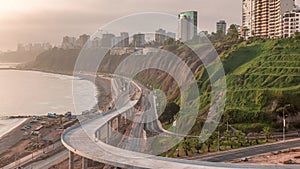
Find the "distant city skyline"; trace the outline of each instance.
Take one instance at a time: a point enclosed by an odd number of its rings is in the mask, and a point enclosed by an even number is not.
[[[241,24],[242,6],[242,0],[220,0],[216,1],[204,0],[200,1],[196,0],[185,1],[181,0],[153,0],[149,1],[131,0],[88,0],[90,1],[80,0],[76,1],[76,3],[72,0],[66,0],[62,1],[58,0],[28,0],[24,1],[20,0],[15,0],[11,1],[0,1],[0,51],[15,50],[18,43],[26,43],[49,42],[55,45],[61,44],[62,37],[67,36],[78,36],[82,34],[92,34],[99,28],[112,20],[135,13],[144,12],[161,12],[170,14],[175,16],[182,11],[193,10],[198,11],[198,27],[202,30],[211,32],[215,32],[215,23],[220,20],[225,20],[228,25],[233,24]],[[300,0],[296,0],[296,4],[299,4]]]

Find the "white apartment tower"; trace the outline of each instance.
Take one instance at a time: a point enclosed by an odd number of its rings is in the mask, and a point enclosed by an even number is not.
[[[186,11],[188,12],[183,12],[178,15],[178,39],[182,41],[183,42],[185,42],[193,39],[193,37],[197,35],[197,11]]]
[[[300,10],[292,10],[294,11],[289,11],[284,14],[283,19],[284,20],[283,27],[283,37],[292,37],[294,36],[296,32],[300,32]]]
[[[256,37],[269,38],[283,37],[283,16],[286,11],[292,11],[295,5],[295,0],[243,0],[243,34],[245,38],[247,38],[254,36]]]
[[[254,36],[254,4],[255,0],[243,0],[242,15],[242,37],[246,38],[246,39],[250,37]]]

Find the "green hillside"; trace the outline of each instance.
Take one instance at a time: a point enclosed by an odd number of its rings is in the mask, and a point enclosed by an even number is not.
[[[227,80],[227,96],[225,116],[228,115],[231,123],[268,123],[276,127],[276,125],[271,122],[275,122],[279,112],[276,113],[276,109],[288,104],[292,105],[289,111],[291,115],[296,115],[300,108],[300,49],[299,40],[293,39],[277,39],[275,40],[259,40],[249,44],[247,42],[243,42],[240,44],[221,54],[223,65],[226,72]],[[203,81],[207,82],[207,74],[201,73],[198,81]]]
[[[300,49],[299,40],[293,39],[276,39],[272,40],[257,40],[253,42],[242,42],[238,44],[234,44],[231,48],[223,51],[220,55],[226,74],[227,83],[226,106],[224,116],[228,119],[230,124],[248,132],[253,128],[258,133],[264,126],[269,126],[276,130],[281,128],[281,113],[279,109],[288,104],[292,105],[285,111],[291,116],[289,121],[291,130],[295,126],[299,127],[300,122],[293,118],[300,110]],[[198,134],[202,123],[209,108],[210,100],[210,82],[205,68],[194,69],[202,64],[196,59],[193,63],[199,64],[193,64],[187,60],[191,58],[192,53],[181,45],[164,46],[165,50],[170,50],[185,61],[194,70],[197,77],[201,100],[198,121],[191,133]],[[154,70],[150,70],[138,75],[138,79],[146,84],[149,83],[156,88],[162,88],[168,95],[169,102],[175,102],[179,104],[179,92],[176,85],[170,76],[165,73],[159,73]],[[249,129],[242,126],[251,126]],[[166,123],[170,120],[164,119]]]
[[[296,39],[270,39],[266,40],[245,41],[231,45],[231,47],[224,49],[217,48],[225,70],[227,83],[226,104],[225,111],[220,126],[220,135],[228,138],[235,136],[242,139],[243,146],[248,146],[252,144],[257,144],[264,143],[264,141],[256,141],[250,142],[245,140],[241,133],[256,135],[276,131],[281,132],[282,128],[282,113],[283,109],[288,116],[287,121],[288,126],[286,131],[292,131],[299,130],[300,126],[300,117],[299,119],[300,106],[300,41]],[[199,135],[206,117],[211,102],[210,97],[210,80],[205,68],[195,69],[195,67],[201,67],[201,62],[195,59],[192,63],[188,60],[192,58],[193,54],[181,45],[174,45],[170,46],[165,46],[164,49],[169,50],[184,60],[192,69],[197,77],[200,94],[200,108],[196,123],[189,134],[194,135]],[[179,94],[177,87],[172,78],[165,73],[153,70],[138,74],[138,79],[147,84],[151,83],[156,88],[160,88],[165,91],[168,95],[169,102],[180,103]],[[177,150],[186,151],[178,154],[194,154],[198,152],[198,148],[197,139],[187,138],[175,147],[162,156],[176,157]],[[213,151],[217,151],[216,132],[200,147],[201,152],[207,152],[210,146]],[[238,140],[228,141],[223,140],[221,144],[221,149],[223,150],[240,147]],[[225,132],[227,120],[231,126],[241,131],[235,133]],[[160,118],[164,125],[166,129],[172,124],[172,120]],[[171,108],[165,111],[165,113],[170,112]],[[166,114],[163,118],[170,118]],[[282,108],[287,105],[290,107]],[[213,62],[210,66],[214,66]],[[197,62],[199,64],[192,64]]]
[[[216,47],[220,54],[227,78],[227,93],[226,108],[224,116],[228,119],[231,124],[238,126],[249,123],[258,123],[260,127],[258,130],[267,125],[276,129],[280,128],[280,109],[287,104],[292,105],[286,110],[291,116],[297,114],[300,110],[300,50],[299,39],[275,39],[273,40],[265,40],[245,41],[231,45],[227,45],[220,44]],[[173,52],[188,64],[195,73],[198,81],[201,102],[192,104],[200,104],[199,117],[192,133],[197,134],[202,123],[209,108],[210,100],[210,83],[206,69],[202,67],[202,63],[189,48],[181,44],[174,43],[163,46],[163,49]],[[64,50],[54,49],[43,53],[37,57],[36,61],[29,64],[25,68],[58,72],[72,72],[79,50]],[[155,88],[161,88],[167,95],[168,101],[180,104],[178,87],[171,76],[165,73],[154,70],[147,70],[135,76],[141,83],[150,84]],[[101,66],[101,72],[113,72],[114,68],[127,56],[107,56]],[[204,45],[197,45],[200,49],[209,54],[209,48]],[[300,123],[295,117],[290,123],[295,123],[291,127],[296,126],[300,127]],[[165,122],[172,123],[171,119],[165,119]],[[222,46],[227,46],[223,50]]]

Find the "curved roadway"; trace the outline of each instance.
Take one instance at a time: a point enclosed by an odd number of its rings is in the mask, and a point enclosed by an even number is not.
[[[72,127],[66,130],[63,134],[61,139],[64,146],[70,151],[81,156],[92,160],[111,165],[124,168],[164,168],[169,169],[190,168],[188,169],[197,168],[209,169],[212,168],[281,168],[277,165],[269,165],[265,166],[259,165],[241,165],[221,163],[217,163],[201,161],[195,161],[179,159],[174,159],[155,156],[131,151],[112,146],[90,136],[94,136],[98,129],[107,125],[108,122],[122,114],[132,108],[139,101],[135,100],[133,101],[129,101],[122,107],[117,110],[113,110],[100,115],[92,119],[86,121],[77,126]],[[299,166],[291,167],[293,166],[284,166],[284,168],[298,168]]]

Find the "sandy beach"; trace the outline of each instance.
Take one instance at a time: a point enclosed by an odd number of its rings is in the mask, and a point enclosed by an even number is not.
[[[17,127],[23,123],[28,119],[26,118],[16,118],[14,119],[0,119],[0,139],[5,135],[16,128]]]

